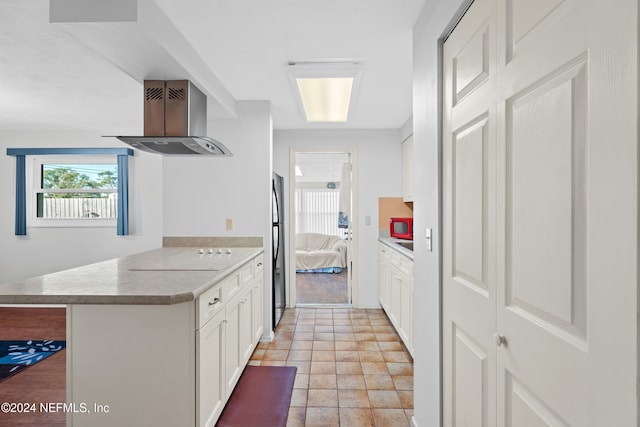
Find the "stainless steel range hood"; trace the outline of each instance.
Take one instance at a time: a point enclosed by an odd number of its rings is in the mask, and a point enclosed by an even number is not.
[[[144,136],[117,136],[117,138],[135,148],[149,152],[170,156],[195,155],[232,156],[230,150],[218,141],[202,135],[206,135],[206,96],[188,80],[173,80],[169,81],[155,80],[145,80],[144,85]]]

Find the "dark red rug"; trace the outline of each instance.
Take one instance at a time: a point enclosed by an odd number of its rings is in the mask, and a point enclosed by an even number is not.
[[[216,425],[218,427],[286,427],[288,414],[297,368],[293,367],[265,366],[257,366],[247,365],[239,380]]]

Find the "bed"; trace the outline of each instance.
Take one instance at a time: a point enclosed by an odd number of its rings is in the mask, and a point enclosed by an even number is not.
[[[344,239],[337,236],[317,233],[296,233],[296,272],[303,273],[340,273],[347,265],[347,245]]]

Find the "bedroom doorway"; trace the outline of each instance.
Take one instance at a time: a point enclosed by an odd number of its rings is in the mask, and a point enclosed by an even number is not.
[[[291,190],[292,232],[291,245],[293,258],[292,263],[294,270],[291,297],[295,305],[312,306],[348,306],[352,305],[354,235],[352,219],[353,209],[353,152],[337,150],[297,150],[292,152],[293,177]]]

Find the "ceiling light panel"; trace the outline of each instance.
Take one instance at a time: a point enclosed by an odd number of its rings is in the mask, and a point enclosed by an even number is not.
[[[347,122],[350,108],[354,100],[361,68],[360,64],[348,63],[301,63],[288,66],[288,71],[300,108],[309,122]]]

